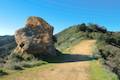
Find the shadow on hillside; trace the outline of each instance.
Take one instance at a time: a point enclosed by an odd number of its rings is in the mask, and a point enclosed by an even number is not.
[[[71,54],[61,54],[55,57],[43,58],[43,60],[47,61],[49,63],[66,63],[73,62],[86,61],[94,60],[96,59],[91,56],[87,55]]]

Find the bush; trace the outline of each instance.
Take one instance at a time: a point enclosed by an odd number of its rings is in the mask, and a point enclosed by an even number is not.
[[[90,32],[99,32],[106,33],[107,31],[108,30],[104,27],[102,27],[96,24],[89,23],[88,26]]]
[[[32,61],[28,61],[16,62],[18,63],[14,62],[10,62],[6,63],[4,67],[8,69],[15,70],[23,70],[25,68],[31,68],[36,66],[40,66],[46,64],[47,64],[47,62],[39,60],[34,60]]]
[[[87,31],[88,28],[87,27],[85,23],[81,23],[83,24],[77,25],[79,26],[79,30],[84,32]]]
[[[35,55],[25,53],[26,54],[24,54],[20,57],[24,58],[22,59],[26,61],[32,60],[38,57],[33,56]]]
[[[12,61],[9,60],[4,66],[5,68],[13,70],[23,70],[23,67],[22,67],[20,62],[16,62]]]
[[[24,55],[24,59],[22,55],[22,57],[18,55],[14,55],[12,54],[8,59],[5,65],[4,66],[5,68],[15,70],[23,70],[26,66],[27,68],[30,67],[28,68],[38,66],[45,64],[46,64],[46,62],[41,60],[37,60],[37,59],[32,57],[31,59],[31,55],[29,60],[28,58],[29,56],[28,55]]]
[[[25,68],[31,68],[36,66],[40,66],[46,64],[47,64],[47,62],[39,60],[40,61],[30,61],[24,62],[26,61],[22,62],[22,66]]]
[[[6,73],[3,69],[0,69],[0,76],[7,75],[7,71]]]
[[[8,67],[10,67],[10,69],[17,70],[22,70],[24,69],[20,66],[22,65],[13,65]]]
[[[35,59],[39,58],[39,56],[36,57],[35,55],[26,53],[23,54],[19,53],[13,53],[15,52],[11,53],[11,54],[12,55],[8,56],[8,60],[11,60],[15,62],[26,61],[34,60]]]

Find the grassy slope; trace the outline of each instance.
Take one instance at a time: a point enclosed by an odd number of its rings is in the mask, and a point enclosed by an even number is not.
[[[99,61],[92,61],[91,64],[90,70],[91,78],[90,76],[91,80],[118,80],[117,76],[113,73],[106,69],[105,68],[102,64],[99,63]]]
[[[100,59],[96,60],[94,60],[91,62],[90,71],[91,77],[90,75],[91,80],[118,80],[118,78],[116,74],[112,73],[109,69],[105,68],[106,67],[102,64]],[[96,45],[94,46],[93,47],[93,51],[92,49],[93,53],[97,53],[96,52],[96,47],[97,49]],[[93,54],[93,55],[94,55],[95,54]]]

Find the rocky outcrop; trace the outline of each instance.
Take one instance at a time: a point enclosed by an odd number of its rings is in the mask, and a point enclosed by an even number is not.
[[[50,55],[56,55],[56,50],[54,46],[53,35],[53,27],[46,22],[46,21],[39,17],[37,17],[31,16],[33,17],[29,17],[27,20],[25,27],[20,29],[16,31],[15,35],[15,39],[17,44],[16,50],[15,48],[14,53],[21,54],[34,54],[47,55],[45,54]]]

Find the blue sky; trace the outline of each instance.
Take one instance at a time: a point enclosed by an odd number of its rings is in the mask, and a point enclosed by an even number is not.
[[[77,24],[84,23],[82,22],[89,23],[94,23],[107,27],[108,30],[113,31],[120,31],[120,0],[0,0],[0,35],[3,35],[14,34],[15,30],[16,30],[24,26],[26,19],[30,16],[38,16],[43,18],[49,23],[54,26],[55,30],[54,31],[55,33],[59,32],[64,29],[72,25]]]

